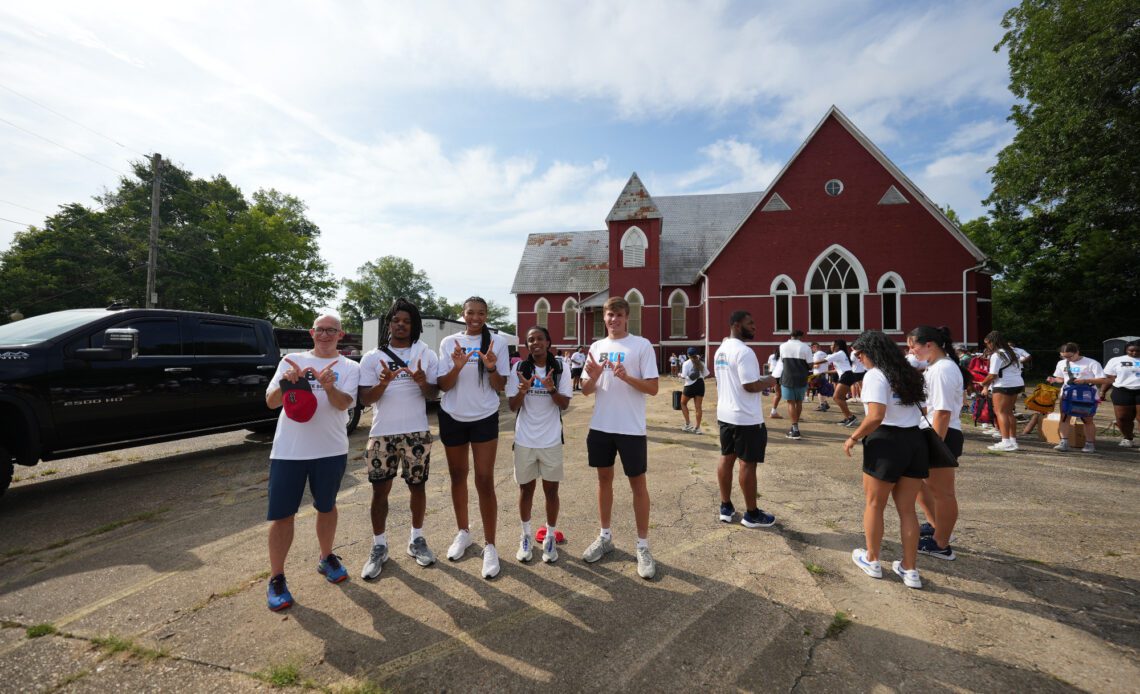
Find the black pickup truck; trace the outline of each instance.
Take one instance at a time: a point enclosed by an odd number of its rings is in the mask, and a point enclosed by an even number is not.
[[[266,408],[264,393],[282,354],[272,324],[263,320],[204,313],[154,309],[111,309],[77,309],[46,314],[0,326],[0,495],[10,486],[15,464],[34,466],[37,462],[238,429],[273,430],[279,412]],[[349,414],[349,432],[355,428],[360,415],[359,408]]]

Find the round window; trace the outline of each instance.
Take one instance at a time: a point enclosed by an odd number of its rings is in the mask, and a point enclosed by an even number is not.
[[[844,188],[842,181],[835,179],[830,179],[825,185],[825,192],[830,196],[837,196],[841,194]]]

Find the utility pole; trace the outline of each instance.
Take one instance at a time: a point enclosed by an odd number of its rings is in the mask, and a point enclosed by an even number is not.
[[[157,242],[159,222],[161,175],[162,160],[160,153],[154,153],[152,157],[152,182],[151,215],[149,235],[149,253],[147,271],[146,300],[146,308],[154,308],[157,302],[156,285],[156,271],[158,247]]]

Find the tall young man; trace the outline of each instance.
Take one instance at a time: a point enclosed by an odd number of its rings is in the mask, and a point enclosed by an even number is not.
[[[348,443],[347,433],[348,411],[354,403],[358,385],[359,365],[338,354],[337,344],[344,335],[339,318],[332,315],[320,315],[310,331],[314,346],[311,351],[291,355],[281,361],[266,391],[266,403],[271,408],[282,407],[270,455],[268,519],[270,523],[268,541],[271,580],[267,589],[268,608],[275,611],[290,607],[294,601],[285,581],[284,566],[294,535],[295,519],[306,485],[310,488],[317,513],[316,528],[320,551],[317,569],[329,582],[339,583],[348,577],[339,557],[332,553],[337,523],[336,498],[347,463]]]
[[[791,426],[785,437],[797,440],[801,438],[799,423],[813,356],[810,347],[799,339],[804,335],[803,330],[795,330],[790,339],[780,345],[779,354],[782,371],[780,376],[781,396],[787,402]]]
[[[582,392],[586,396],[597,394],[587,440],[589,466],[597,469],[599,518],[601,527],[599,537],[584,551],[583,560],[589,563],[595,562],[614,549],[611,527],[615,457],[620,455],[623,469],[631,487],[637,535],[637,569],[640,576],[648,580],[655,576],[655,562],[650,552],[648,541],[650,501],[647,485],[646,397],[658,393],[658,375],[656,357],[649,341],[628,331],[629,304],[621,297],[610,297],[603,306],[607,336],[591,345],[586,364]]]
[[[389,553],[386,532],[389,494],[398,471],[409,489],[412,524],[407,552],[421,566],[430,566],[435,560],[422,531],[426,507],[426,482],[429,476],[432,439],[426,412],[426,400],[434,394],[439,360],[433,349],[421,341],[422,321],[417,307],[406,299],[398,298],[384,317],[386,337],[380,340],[381,347],[365,354],[361,361],[359,400],[362,406],[374,404],[373,421],[365,454],[373,492],[370,509],[373,538],[372,551],[361,572],[362,579],[378,578]]]
[[[730,315],[730,335],[723,340],[714,357],[714,371],[717,382],[718,396],[717,417],[719,426],[721,452],[717,472],[721,498],[719,520],[731,524],[736,510],[731,501],[732,476],[735,463],[740,460],[739,483],[747,507],[740,524],[750,528],[771,527],[776,518],[757,507],[757,465],[764,461],[767,439],[761,391],[777,383],[774,377],[761,375],[759,362],[754,352],[745,342],[755,337],[755,321],[748,312],[737,310]]]

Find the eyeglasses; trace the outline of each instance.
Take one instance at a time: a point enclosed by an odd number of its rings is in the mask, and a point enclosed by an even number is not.
[[[332,327],[316,327],[311,329],[311,332],[318,334],[322,334],[331,336],[336,335],[340,332],[340,328]]]

